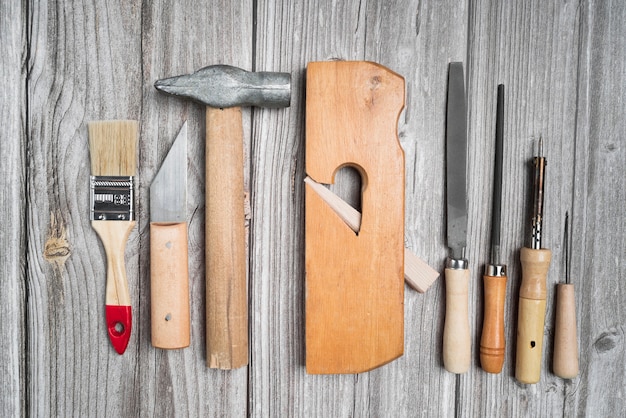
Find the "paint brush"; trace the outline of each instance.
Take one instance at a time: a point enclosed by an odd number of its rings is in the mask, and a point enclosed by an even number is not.
[[[107,264],[105,311],[107,328],[110,340],[114,348],[119,354],[123,354],[128,344],[132,326],[132,320],[130,296],[124,261],[125,246],[130,232],[135,227],[134,206],[134,178],[136,170],[136,154],[138,123],[136,121],[116,120],[90,122],[88,126],[91,167],[90,187],[91,191],[91,211],[90,218],[94,229],[98,234],[105,249]]]

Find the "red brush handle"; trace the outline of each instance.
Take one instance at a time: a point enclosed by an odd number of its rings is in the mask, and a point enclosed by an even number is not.
[[[105,309],[107,328],[110,340],[114,348],[119,355],[123,354],[127,347],[130,337],[132,325],[132,315],[131,306],[105,305]]]

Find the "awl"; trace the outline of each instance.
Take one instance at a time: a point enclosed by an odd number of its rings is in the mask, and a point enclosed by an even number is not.
[[[466,105],[464,84],[463,63],[454,62],[449,65],[446,131],[447,241],[451,253],[447,260],[445,269],[446,309],[443,342],[443,360],[445,369],[453,373],[464,373],[469,369],[471,352],[468,311],[468,296],[469,276],[468,261],[465,257],[467,228],[466,160],[467,146]]]
[[[545,319],[547,286],[546,281],[551,259],[551,251],[542,247],[545,180],[546,159],[543,155],[543,143],[541,137],[538,144],[538,151],[533,160],[534,170],[532,231],[530,247],[521,248],[520,259],[522,270],[522,280],[519,295],[515,376],[518,381],[527,384],[534,384],[540,381]]]
[[[188,272],[188,247],[186,213],[187,197],[187,126],[185,122],[150,187],[150,235],[151,313],[152,345],[157,348],[174,349],[187,347],[190,343],[190,318]]]

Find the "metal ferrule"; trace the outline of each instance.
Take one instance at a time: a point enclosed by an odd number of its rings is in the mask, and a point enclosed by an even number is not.
[[[463,258],[461,259],[457,259],[450,257],[448,257],[446,261],[446,269],[460,270],[464,270],[468,269],[468,260]]]
[[[134,220],[134,193],[133,176],[90,176],[90,205],[91,209],[90,220],[121,220],[130,221]]]
[[[485,265],[485,270],[484,275],[487,276],[498,277],[502,277],[507,276],[507,271],[506,265],[490,264]]]

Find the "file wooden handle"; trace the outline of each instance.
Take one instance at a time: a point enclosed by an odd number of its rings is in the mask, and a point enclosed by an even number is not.
[[[445,275],[446,299],[446,308],[443,341],[443,360],[445,369],[450,372],[459,374],[467,372],[470,366],[471,356],[471,348],[468,309],[469,269],[453,269],[445,268]]]
[[[483,275],[484,285],[484,301],[485,305],[482,334],[480,344],[480,359],[482,368],[489,373],[500,373],[504,362],[506,341],[505,335],[504,316],[507,276],[491,276]]]

